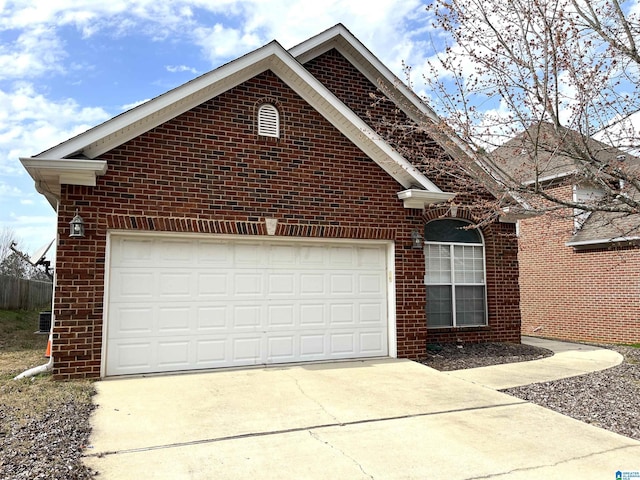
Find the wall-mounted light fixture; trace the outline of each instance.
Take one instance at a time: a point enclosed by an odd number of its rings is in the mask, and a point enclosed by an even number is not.
[[[414,229],[411,233],[412,245],[412,249],[422,249],[423,247],[423,238],[419,230],[418,229]]]
[[[77,208],[73,219],[71,220],[70,225],[70,237],[75,238],[81,238],[85,236],[85,226],[84,221],[78,212]]]

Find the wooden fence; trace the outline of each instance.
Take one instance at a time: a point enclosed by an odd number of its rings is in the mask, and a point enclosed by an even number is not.
[[[4,309],[13,310],[18,309],[29,310],[41,308],[45,308],[50,309],[52,300],[52,283],[44,281],[30,280],[22,279],[8,276],[0,275],[0,309]]]

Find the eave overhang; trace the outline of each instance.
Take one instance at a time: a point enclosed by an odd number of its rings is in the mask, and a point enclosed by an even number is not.
[[[424,209],[428,206],[436,204],[448,202],[455,197],[455,193],[436,192],[417,189],[408,189],[397,193],[398,198],[402,200],[405,208],[412,209]]]
[[[107,169],[107,162],[102,160],[71,159],[53,158],[19,158],[22,164],[34,181],[37,191],[45,196],[55,210],[61,193],[61,185],[66,184],[72,185],[95,186],[98,176],[105,174]]]

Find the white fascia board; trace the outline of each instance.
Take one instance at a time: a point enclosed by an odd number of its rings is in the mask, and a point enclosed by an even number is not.
[[[341,23],[288,50],[300,63],[304,63],[326,52],[332,48],[336,49],[365,75],[369,81],[376,85],[379,80],[385,80],[388,85],[397,88],[415,107],[432,120],[438,122],[439,118],[436,113],[417,97],[415,93],[411,90],[396,76],[365,46]]]
[[[107,167],[107,162],[102,160],[70,159],[36,158],[19,158],[22,164],[34,181],[36,186],[37,191],[44,195],[55,210],[60,196],[62,184],[67,184],[89,186],[95,186],[97,177],[106,173]]]
[[[545,183],[550,181],[557,180],[573,175],[578,171],[574,169],[569,171],[563,172],[556,174],[538,178],[539,179],[529,180],[522,182],[523,185],[526,186],[532,185],[536,183]]]
[[[143,104],[121,114],[71,139],[36,156],[62,158],[81,152],[89,158],[95,158],[105,152],[177,116],[249,79],[265,70],[264,63],[274,52],[283,49],[277,42],[273,41],[265,46],[190,81]]]
[[[65,175],[96,176],[106,174],[107,166],[107,162],[103,160],[71,159],[55,158],[40,158],[24,157],[19,159],[24,167],[36,181],[36,176]]]
[[[456,193],[435,192],[416,189],[409,189],[396,193],[399,199],[403,200],[404,208],[417,209],[423,209],[427,206],[435,204],[444,203],[449,201],[455,197]]]
[[[640,241],[640,237],[638,235],[633,237],[619,237],[608,239],[600,239],[583,241],[571,242],[566,242],[565,246],[577,248],[591,246],[600,246],[617,243],[636,242]]]

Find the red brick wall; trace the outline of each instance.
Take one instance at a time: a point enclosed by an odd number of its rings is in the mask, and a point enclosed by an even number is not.
[[[59,215],[59,231],[68,233],[68,225],[77,207],[87,224],[86,238],[76,240],[61,234],[57,255],[54,344],[54,378],[99,377],[103,323],[106,237],[109,230],[156,231],[211,233],[265,234],[263,217],[279,218],[278,235],[309,237],[394,240],[396,248],[397,320],[398,353],[400,357],[416,358],[425,354],[427,338],[436,335],[443,339],[455,334],[476,342],[484,338],[518,340],[517,287],[501,280],[501,276],[518,277],[512,241],[499,234],[509,228],[501,225],[487,229],[487,264],[491,257],[490,290],[490,324],[487,328],[453,332],[427,332],[424,309],[424,260],[422,250],[411,250],[410,232],[425,225],[422,211],[405,209],[395,194],[403,188],[269,71],[101,156],[108,162],[108,170],[95,187],[63,186]],[[281,113],[281,139],[257,137],[255,127],[256,106],[265,101],[274,101]]]
[[[519,251],[522,324],[522,334],[579,341],[623,343],[640,343],[640,249],[617,247],[606,249],[575,250],[565,245],[570,239],[573,228],[573,220],[569,218],[553,218],[549,216],[522,221],[520,229]],[[571,192],[569,187],[564,187],[568,196]]]

